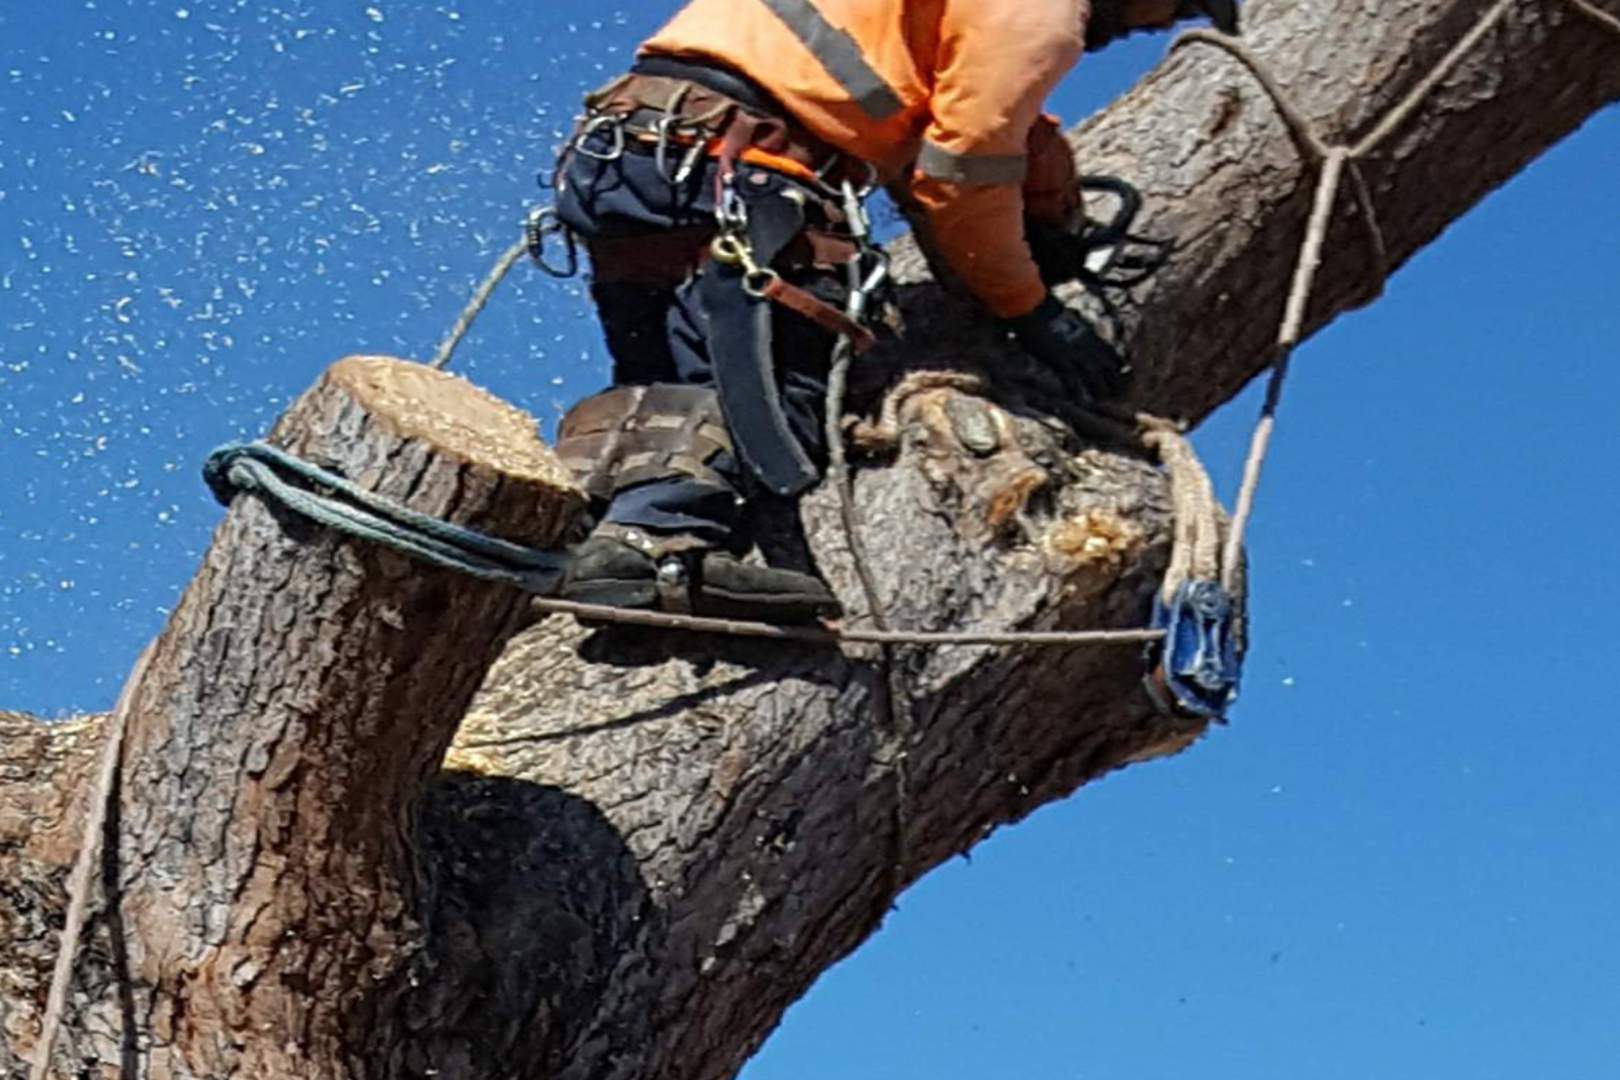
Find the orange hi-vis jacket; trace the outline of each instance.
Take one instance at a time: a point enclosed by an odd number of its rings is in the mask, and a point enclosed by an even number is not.
[[[1024,183],[1029,174],[1028,146],[1047,95],[1081,55],[1090,0],[691,0],[640,51],[715,61],[747,76],[774,94],[798,122],[833,147],[876,165],[885,181],[902,180],[923,213],[936,250],[970,289],[1003,318],[1026,314],[1046,293],[1023,235]]]

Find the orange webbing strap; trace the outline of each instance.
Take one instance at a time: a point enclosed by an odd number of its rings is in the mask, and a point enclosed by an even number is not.
[[[862,355],[876,344],[875,334],[832,305],[816,297],[804,289],[773,275],[769,283],[760,290],[761,296],[807,318],[836,336],[848,336],[855,352]]]

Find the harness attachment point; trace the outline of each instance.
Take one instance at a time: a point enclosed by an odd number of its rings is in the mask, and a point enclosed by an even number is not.
[[[1151,627],[1165,636],[1148,647],[1149,670],[1143,684],[1158,709],[1167,716],[1194,717],[1224,723],[1226,710],[1236,701],[1241,674],[1237,605],[1227,590],[1214,580],[1186,580],[1168,602],[1156,597]]]

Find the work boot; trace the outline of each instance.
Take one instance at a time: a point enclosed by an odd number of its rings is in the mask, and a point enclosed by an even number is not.
[[[842,614],[838,600],[821,580],[811,575],[784,569],[747,565],[734,556],[685,534],[661,535],[607,523],[576,548],[561,588],[561,598],[574,602],[626,608],[650,608],[673,612],[783,624],[809,622]]]

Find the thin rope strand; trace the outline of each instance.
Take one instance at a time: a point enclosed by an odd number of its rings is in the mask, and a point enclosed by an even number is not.
[[[118,773],[119,763],[137,688],[142,680],[155,646],[155,640],[142,651],[121,690],[113,714],[107,722],[105,741],[89,801],[79,853],[68,883],[69,904],[56,958],[40,1039],[30,1073],[30,1080],[46,1080],[66,1006],[66,1001],[82,932],[88,917],[91,878],[110,811],[110,801]]]
[[[1600,9],[1586,0],[1567,0],[1577,11],[1620,36],[1620,18]]]
[[[448,366],[455,350],[489,301],[497,287],[528,249],[528,242],[526,237],[516,242],[501,255],[489,273],[476,290],[454,325],[439,347],[430,366],[441,371]]]
[[[868,614],[876,628],[881,631],[889,628],[875,579],[872,574],[855,504],[841,421],[849,368],[853,357],[853,344],[847,336],[840,336],[829,372],[824,423],[829,456],[829,471],[837,496],[842,527],[853,565],[868,607]]]
[[[1183,32],[1171,43],[1170,51],[1175,51],[1192,43],[1203,43],[1218,47],[1236,58],[1246,67],[1269,96],[1299,149],[1315,164],[1325,160],[1329,149],[1318,135],[1313,124],[1303,116],[1260,58],[1242,42],[1205,28],[1195,28]]]
[[[843,643],[891,645],[975,645],[1052,647],[1139,644],[1158,640],[1164,636],[1161,630],[1141,629],[1066,631],[985,631],[931,632],[848,629],[833,630],[807,626],[790,626],[595,605],[542,597],[531,600],[533,610],[546,614],[564,614],[586,621],[634,625],[834,646]]]
[[[1292,351],[1298,341],[1348,153],[1342,146],[1329,151],[1319,179],[1309,225],[1302,246],[1278,339],[1278,356],[1274,362],[1261,417],[1254,431],[1221,567],[1221,585],[1230,593],[1234,588],[1242,554],[1242,545],[1271,438]]]
[[[1351,158],[1363,158],[1405,122],[1454,68],[1510,10],[1516,0],[1498,0],[1492,10],[1461,38],[1439,63],[1399,104],[1389,111],[1371,132],[1350,149]]]

